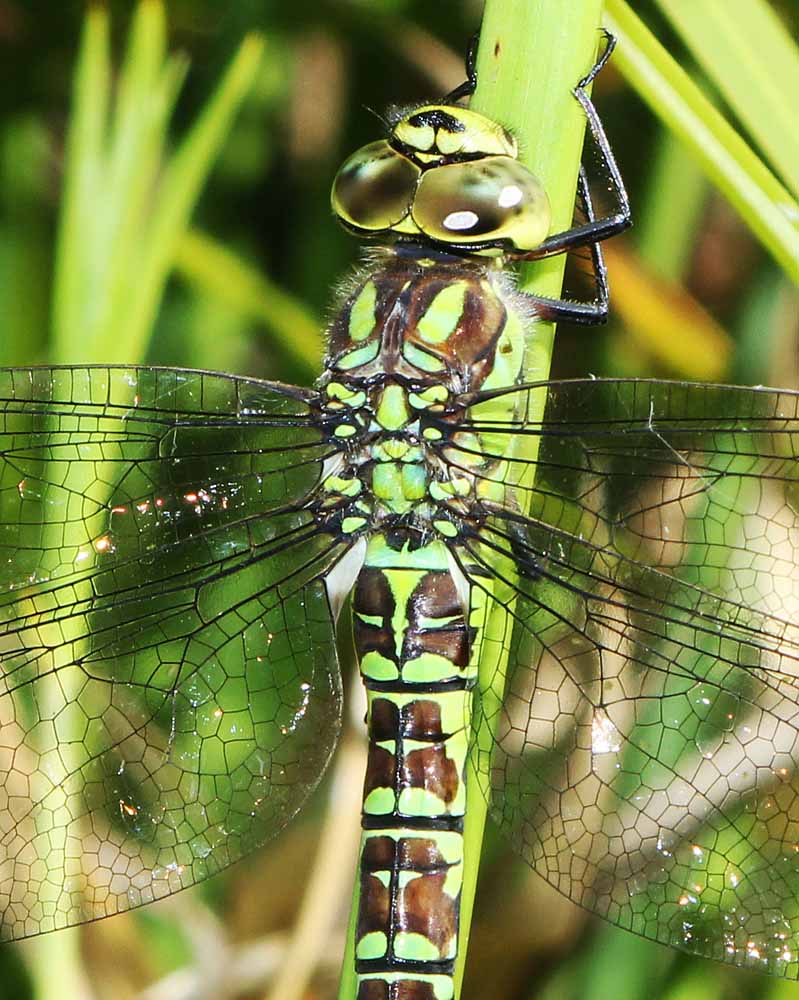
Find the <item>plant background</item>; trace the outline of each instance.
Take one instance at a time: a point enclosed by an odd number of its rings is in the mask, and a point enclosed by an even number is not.
[[[103,195],[85,198],[57,245],[65,191],[93,150],[86,144],[68,140],[73,79],[85,10],[82,3],[0,0],[0,364],[95,360],[102,344],[122,359],[223,370],[309,383],[322,347],[319,331],[336,282],[357,259],[358,244],[334,225],[328,206],[329,181],[343,156],[381,132],[374,111],[440,94],[461,81],[464,45],[479,23],[481,0],[296,0],[170,1],[166,5],[169,51],[187,55],[189,69],[178,95],[176,83],[185,66],[175,62],[173,115],[119,118],[103,139],[128,153],[116,175],[110,160],[97,159],[95,181]],[[0,998],[14,1000],[238,997],[321,1000],[334,996],[344,936],[353,822],[357,825],[359,751],[355,737],[305,813],[261,852],[208,883],[139,912],[0,950]],[[630,191],[637,227],[608,248],[614,318],[604,330],[559,328],[553,375],[644,375],[798,386],[798,295],[778,266],[677,140],[665,130],[612,63],[596,83],[595,96]],[[488,832],[463,999],[491,996],[497,1000],[799,998],[799,987],[682,956],[593,919],[549,888]],[[261,32],[262,58],[252,49],[214,134],[175,167],[174,153],[214,98],[245,33]],[[144,0],[138,49],[126,79],[140,96],[154,92],[164,66],[160,0]],[[736,117],[697,65],[666,15],[670,3],[640,0],[634,10],[737,128]],[[136,3],[110,2],[111,87],[118,86]],[[149,279],[155,307],[140,323],[142,342],[128,346],[124,335]],[[175,208],[191,174],[199,191],[188,226]],[[769,5],[795,37],[799,13],[792,0]],[[83,109],[105,92],[102,75],[83,80]],[[98,233],[117,233],[116,254],[91,255]],[[323,829],[335,838],[317,867]],[[737,5],[761,7],[760,0],[727,0],[731,18]],[[91,321],[96,303],[108,306],[104,324]],[[321,890],[302,900],[310,880]],[[289,972],[278,986],[275,977],[288,962]],[[78,276],[69,300],[68,275]]]

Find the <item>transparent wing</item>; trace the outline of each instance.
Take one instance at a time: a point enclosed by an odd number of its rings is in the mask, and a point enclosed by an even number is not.
[[[97,367],[0,371],[0,908],[3,938],[17,938],[125,910],[194,883],[234,861],[283,827],[317,783],[335,742],[340,714],[340,689],[331,617],[320,576],[337,555],[335,541],[319,532],[305,503],[319,481],[327,448],[299,389],[220,375],[164,369]]]
[[[520,389],[520,417],[507,423],[474,419],[459,428],[465,451],[449,446],[450,462],[466,466],[475,436],[496,444],[504,433],[517,435],[517,459],[508,466],[507,479],[517,483],[518,511],[495,512],[460,548],[457,556],[488,603],[476,726],[478,742],[490,733],[495,751],[477,761],[492,790],[494,816],[519,852],[560,891],[621,926],[655,940],[708,957],[796,978],[799,970],[799,395],[787,392],[637,381],[552,383],[543,425],[532,416],[535,393]],[[523,451],[533,438],[540,446],[534,486]]]

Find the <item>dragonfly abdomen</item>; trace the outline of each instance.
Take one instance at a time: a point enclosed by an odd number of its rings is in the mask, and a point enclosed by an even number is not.
[[[369,748],[363,807],[358,918],[355,929],[357,1000],[450,1000],[454,995],[454,965],[459,950],[460,904],[464,862],[465,780],[480,629],[472,627],[470,606],[481,601],[468,584],[458,558],[460,543],[477,535],[489,509],[511,502],[503,478],[491,485],[508,452],[508,443],[466,428],[473,394],[513,384],[520,377],[526,332],[532,320],[509,284],[488,261],[470,263],[421,247],[405,246],[383,254],[376,267],[360,279],[331,326],[327,370],[321,381],[325,431],[340,453],[336,476],[328,479],[324,507],[331,533],[350,534],[366,551],[355,582],[352,604],[356,653],[367,692]],[[486,399],[476,416],[488,430],[514,413],[516,401]],[[327,582],[337,608],[352,580],[352,563]]]
[[[355,947],[359,985],[358,1000],[386,1000],[390,996],[417,998],[452,996],[452,970],[457,951],[463,860],[463,822],[466,806],[465,774],[474,670],[470,663],[474,634],[467,621],[468,594],[451,566],[445,545],[438,539],[414,548],[408,538],[376,534],[370,540],[353,595],[355,646],[368,698],[369,753],[365,780],[360,861],[360,900]]]

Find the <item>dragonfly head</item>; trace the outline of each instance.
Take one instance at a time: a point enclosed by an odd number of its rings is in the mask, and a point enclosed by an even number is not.
[[[498,123],[474,111],[450,105],[426,105],[403,114],[394,123],[388,138],[365,145],[348,158],[337,173],[330,199],[334,213],[345,226],[360,235],[385,237],[391,235],[454,250],[461,254],[494,255],[522,253],[537,247],[549,233],[551,218],[549,202],[541,183],[518,159],[517,141]]]

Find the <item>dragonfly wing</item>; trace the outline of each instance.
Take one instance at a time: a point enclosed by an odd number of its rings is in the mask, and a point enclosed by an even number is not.
[[[341,696],[331,616],[321,577],[337,554],[334,540],[319,532],[305,501],[319,483],[328,450],[300,391],[252,380],[166,369],[67,368],[0,371],[0,870],[1,936],[16,938],[125,910],[199,881],[241,857],[285,825],[317,783],[337,739]]]
[[[562,893],[619,925],[655,940],[714,959],[794,977],[799,973],[799,582],[799,395],[772,391],[621,381],[552,384],[545,426],[524,417],[514,428],[482,428],[480,432],[528,434],[540,443],[537,481],[516,491],[529,513],[510,511],[488,519],[457,553],[475,585],[489,596],[478,705],[475,745],[495,742],[490,762],[478,756],[486,785],[491,786],[494,816],[519,852]]]
[[[467,443],[477,430],[503,452],[510,437],[516,446],[506,479],[512,483],[522,511],[534,519],[614,548],[621,554],[749,606],[754,604],[789,618],[799,605],[799,578],[794,570],[799,443],[799,393],[788,391],[651,380],[589,379],[546,383],[492,394],[488,404],[495,413],[497,395],[516,401],[517,419],[487,424],[479,419],[480,405],[475,406],[476,420],[462,425]],[[448,463],[470,467],[472,456],[466,448],[448,450]],[[543,393],[547,396],[545,420],[539,416]]]

